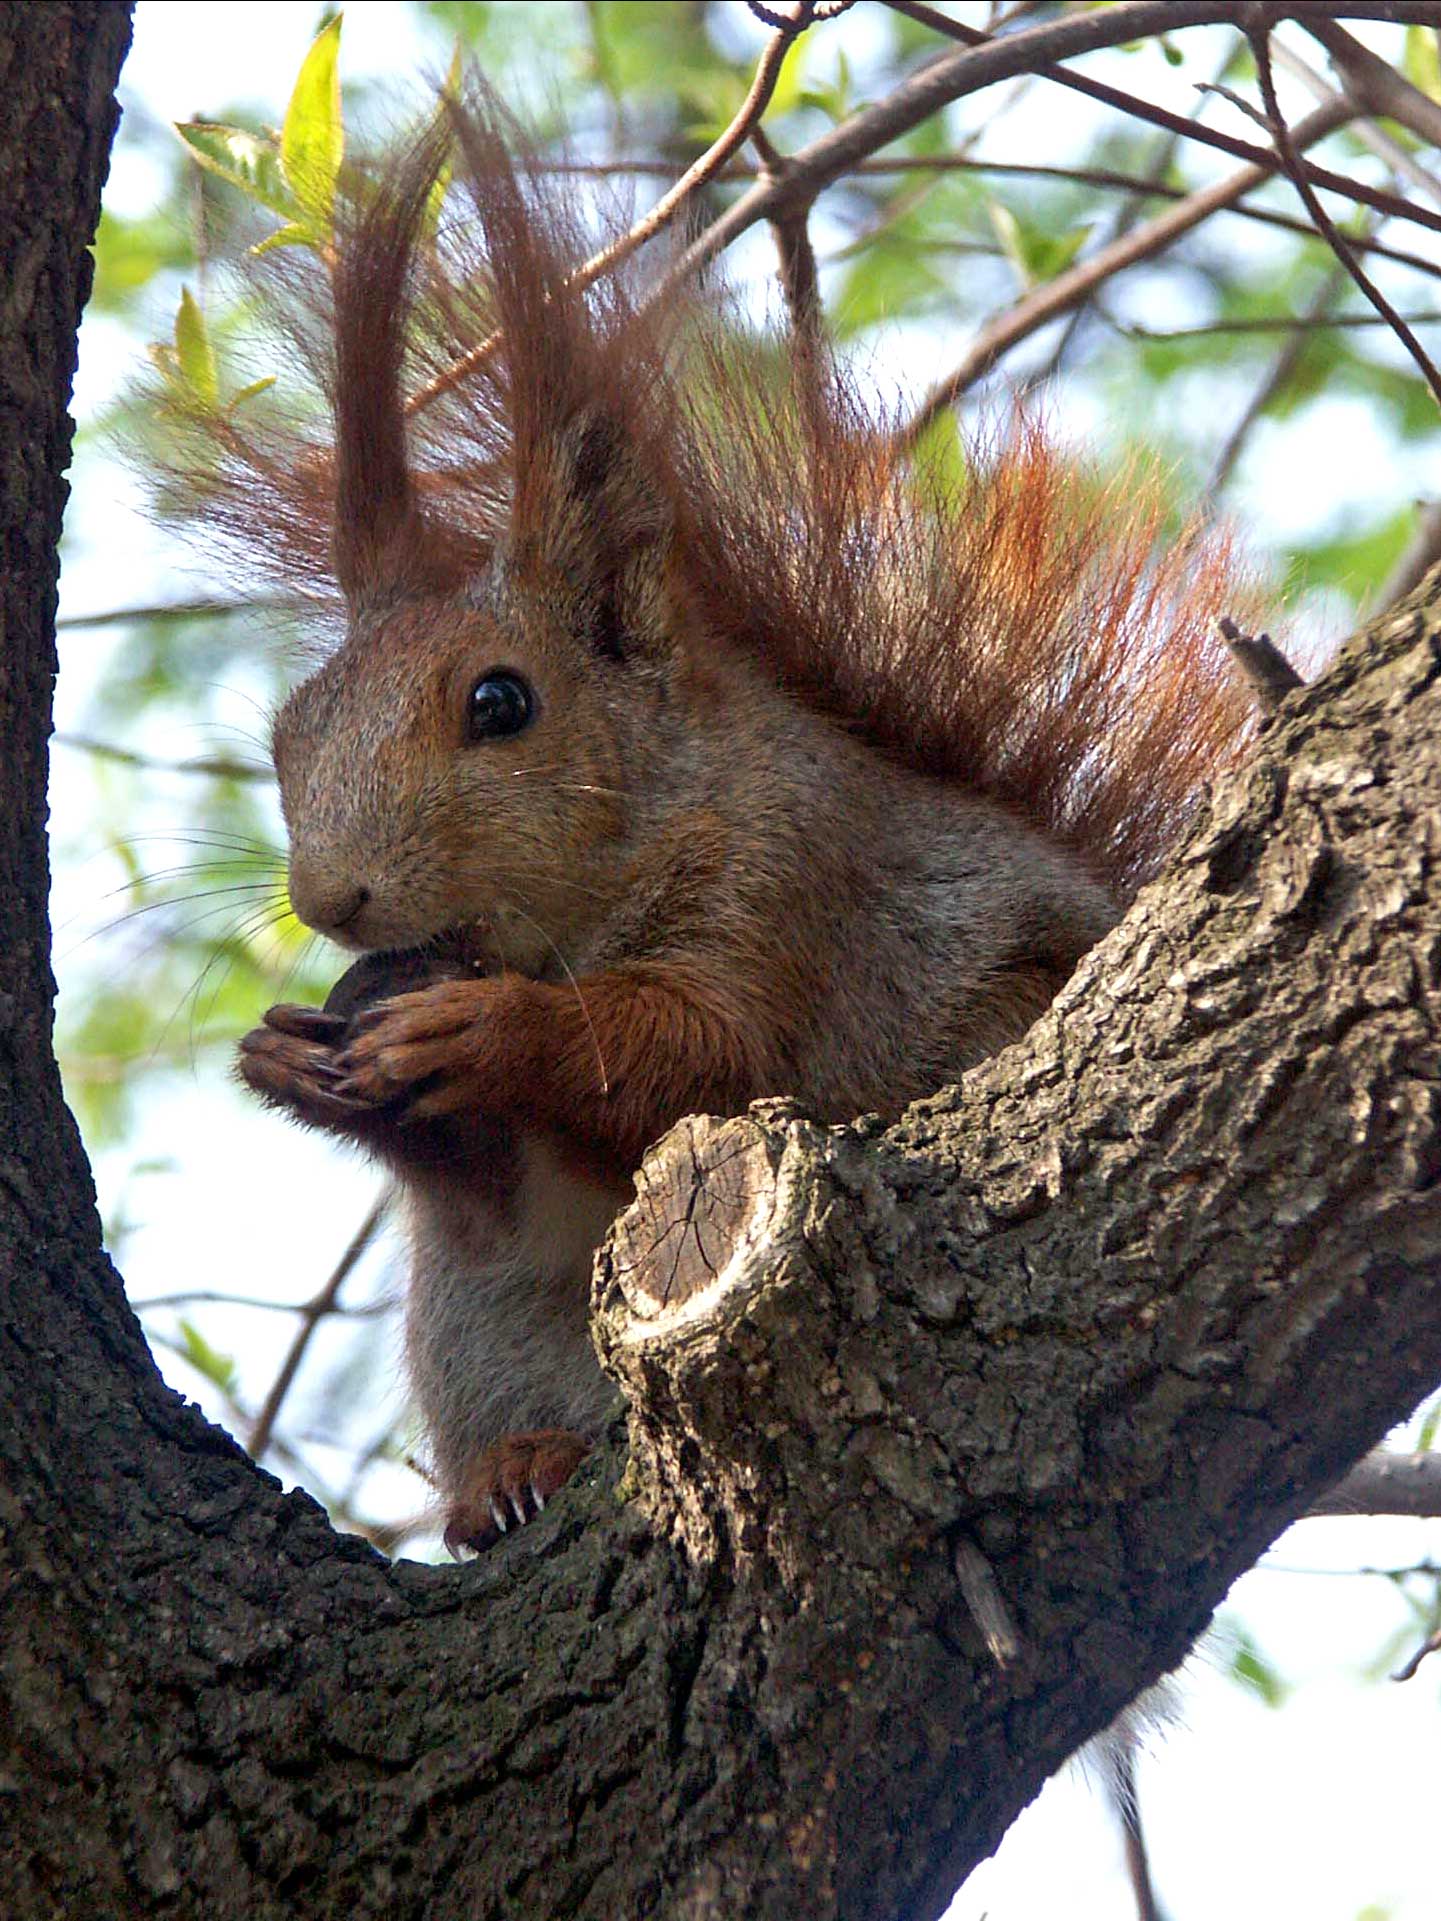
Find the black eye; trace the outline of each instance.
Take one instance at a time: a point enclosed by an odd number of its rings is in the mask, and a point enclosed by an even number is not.
[[[515,673],[494,669],[479,680],[470,694],[467,718],[468,737],[474,741],[500,739],[515,735],[524,729],[533,717],[534,701],[529,685]]]

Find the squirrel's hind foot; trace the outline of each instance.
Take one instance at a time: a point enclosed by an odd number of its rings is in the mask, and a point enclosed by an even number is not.
[[[465,1474],[462,1495],[449,1508],[443,1537],[447,1548],[456,1557],[464,1550],[479,1552],[495,1544],[503,1534],[535,1517],[572,1474],[590,1448],[582,1436],[563,1428],[508,1434],[479,1455]]]

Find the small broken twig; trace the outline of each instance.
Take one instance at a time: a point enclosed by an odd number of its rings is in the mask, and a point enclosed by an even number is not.
[[[1258,704],[1266,713],[1272,712],[1285,696],[1306,683],[1267,634],[1247,635],[1228,617],[1222,617],[1217,623],[1236,663],[1256,696]]]

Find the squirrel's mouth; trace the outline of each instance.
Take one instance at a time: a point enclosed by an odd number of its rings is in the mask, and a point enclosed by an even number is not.
[[[482,927],[473,924],[447,930],[411,947],[375,951],[362,955],[337,979],[325,1001],[325,1011],[349,1018],[376,1002],[438,981],[473,977],[498,970],[499,961],[494,944]]]

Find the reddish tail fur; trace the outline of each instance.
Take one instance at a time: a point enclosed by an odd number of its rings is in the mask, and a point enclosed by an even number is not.
[[[594,248],[577,210],[547,178],[508,158],[492,107],[452,113],[456,181],[437,232],[425,230],[444,144],[432,137],[377,176],[354,180],[331,262],[290,310],[303,355],[277,386],[282,397],[308,363],[328,393],[333,434],[318,436],[268,397],[204,429],[206,471],[192,511],[305,593],[329,578],[352,604],[417,586],[461,585],[503,533],[514,548],[540,539],[559,434],[583,414],[626,443],[679,521],[679,588],[716,646],[747,650],[806,702],[838,718],[893,759],[997,797],[1073,847],[1123,897],[1155,867],[1205,776],[1236,750],[1247,709],[1213,629],[1232,587],[1226,537],[1192,526],[1157,550],[1167,518],[1160,485],[1133,473],[1106,485],[1062,457],[1034,421],[1021,417],[960,488],[938,489],[895,461],[884,424],[867,418],[842,373],[801,397],[793,379],[759,377],[762,360],[690,295],[651,301],[624,278],[577,291],[566,273]]]

